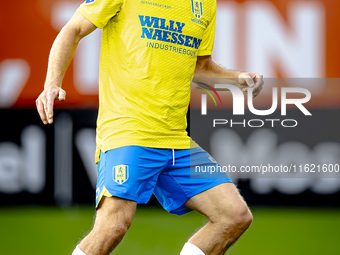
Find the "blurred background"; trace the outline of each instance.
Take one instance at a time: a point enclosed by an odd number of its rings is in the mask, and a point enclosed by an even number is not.
[[[63,87],[67,93],[67,100],[62,103],[56,102],[54,125],[43,126],[35,109],[35,101],[43,88],[49,51],[56,36],[82,2],[77,0],[25,0],[10,1],[0,0],[0,28],[2,32],[0,54],[0,255],[33,254],[70,254],[76,244],[91,227],[93,222],[96,176],[96,167],[94,163],[95,131],[98,102],[98,77],[101,34],[99,29],[81,42],[65,77]],[[193,86],[191,103],[188,119],[188,131],[196,141],[222,164],[252,164],[251,156],[261,147],[262,157],[271,157],[273,164],[281,165],[283,158],[295,163],[340,164],[340,83],[339,48],[340,0],[297,1],[287,0],[250,1],[242,0],[234,1],[218,0],[218,8],[215,47],[213,57],[226,68],[260,72],[268,79],[264,91],[253,102],[259,108],[268,109],[271,105],[272,87],[289,86],[308,88],[313,97],[306,106],[314,116],[308,118],[295,109],[290,109],[287,117],[299,120],[298,128],[286,130],[279,127],[262,129],[240,128],[221,128],[212,130],[208,122],[196,118],[200,112],[200,96],[202,92]],[[250,230],[230,249],[229,254],[237,255],[246,254],[339,254],[340,202],[340,178],[278,178],[254,179],[236,178],[235,181],[253,212],[255,220]],[[206,222],[205,218],[197,213],[190,213],[181,217],[170,215],[161,208],[153,197],[148,205],[139,206],[133,225],[116,254],[178,254],[188,237]],[[232,118],[232,102],[230,94],[222,92],[223,107],[210,111],[210,119],[225,111],[225,118]],[[208,109],[215,107],[212,100],[208,99]],[[271,117],[282,118],[279,110]],[[286,85],[278,84],[277,80],[286,81]],[[268,156],[266,150],[273,153]]]

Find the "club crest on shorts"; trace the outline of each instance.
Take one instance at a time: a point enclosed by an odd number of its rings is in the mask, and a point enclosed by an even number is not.
[[[202,2],[199,0],[191,0],[192,8],[192,12],[197,19],[200,19],[203,15],[203,11]]]
[[[116,165],[118,166],[114,166],[112,170],[112,177],[115,182],[119,184],[122,184],[128,180],[129,175],[128,166],[126,165]]]

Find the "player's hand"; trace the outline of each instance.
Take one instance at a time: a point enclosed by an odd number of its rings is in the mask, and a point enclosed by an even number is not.
[[[263,79],[263,75],[258,73],[241,73],[238,78],[238,81],[241,85],[246,86],[242,90],[246,95],[247,93],[247,88],[249,87],[253,88],[253,97],[255,97],[260,93],[263,88],[264,83]]]
[[[39,113],[41,119],[44,124],[52,124],[53,122],[53,112],[54,100],[64,101],[66,97],[66,92],[62,89],[57,86],[49,86],[44,89],[44,90],[39,96],[36,101],[36,106]]]

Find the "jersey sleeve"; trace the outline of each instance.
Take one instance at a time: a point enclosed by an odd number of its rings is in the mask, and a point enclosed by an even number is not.
[[[82,15],[91,22],[97,27],[101,29],[106,26],[106,25],[110,19],[116,15],[120,10],[122,5],[123,5],[123,0],[87,0],[82,4],[81,5],[76,11]]]
[[[198,56],[207,56],[212,54],[214,43],[215,36],[216,16],[216,3],[214,9],[212,13],[212,18],[210,22],[203,35],[202,41],[199,48],[198,49]]]

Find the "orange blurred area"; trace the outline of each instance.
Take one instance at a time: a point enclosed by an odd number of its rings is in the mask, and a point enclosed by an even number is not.
[[[338,79],[319,79],[340,77],[340,69],[338,63],[340,56],[338,45],[340,36],[338,32],[340,1],[325,0],[311,1],[276,0],[266,1],[248,1],[240,0],[234,1],[218,0],[218,10],[215,45],[213,57],[224,66],[231,69],[244,70],[263,73],[265,78],[307,78],[312,80],[302,82],[304,87],[312,92],[312,99],[306,106],[314,108],[338,108],[340,104],[338,98],[339,92]],[[0,108],[35,108],[35,100],[42,90],[46,73],[49,52],[55,38],[60,30],[67,22],[82,1],[74,0],[28,0],[24,1],[2,1],[0,12],[0,27],[2,34],[0,57]],[[57,107],[76,108],[98,108],[98,81],[100,42],[101,31],[98,30],[83,40],[78,47],[75,57],[68,70],[64,79],[63,87],[67,93],[67,100],[62,103],[57,102]],[[271,86],[266,85],[265,90],[254,102],[255,106],[266,107],[271,105],[273,86],[280,88],[284,86],[284,80],[275,85]],[[225,107],[230,108],[232,104],[230,93],[222,92],[221,96]],[[199,100],[194,99],[203,91],[192,89],[193,99],[191,107],[198,108]],[[208,105],[214,102],[208,100]]]

